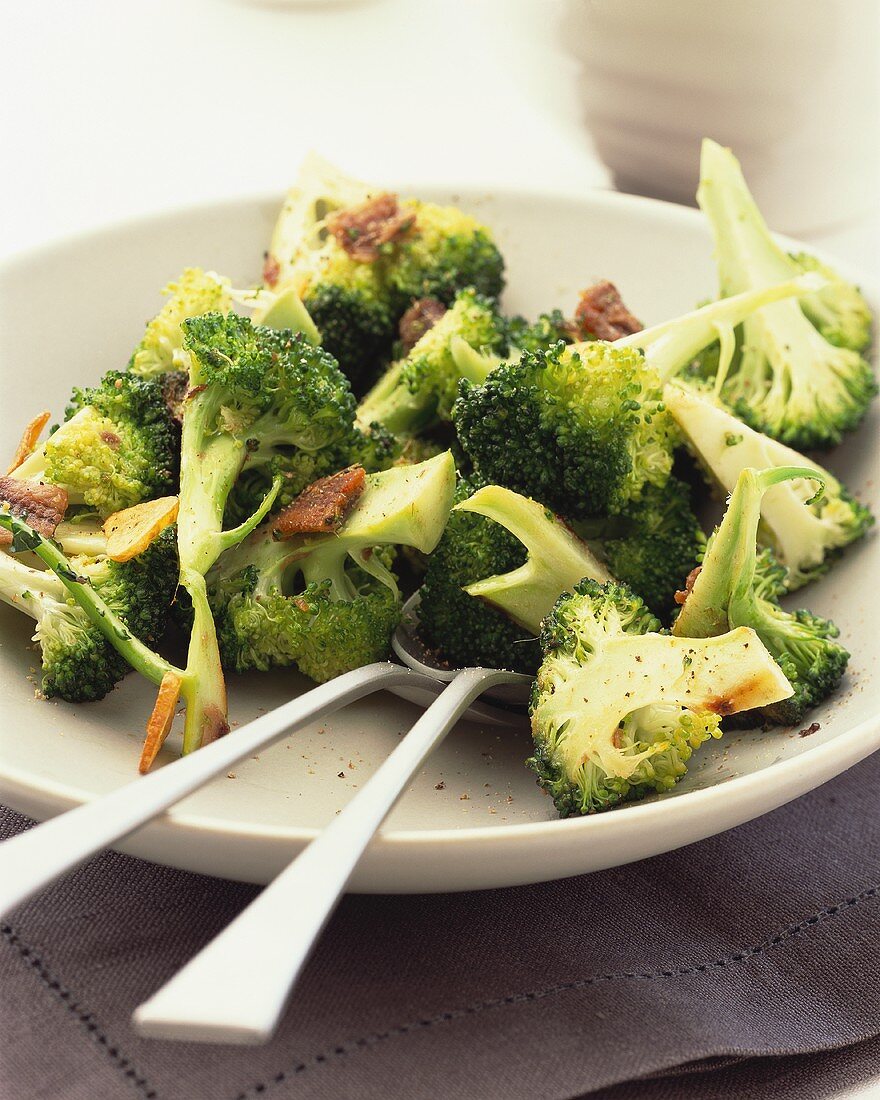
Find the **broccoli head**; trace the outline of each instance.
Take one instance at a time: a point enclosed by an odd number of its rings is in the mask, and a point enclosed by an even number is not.
[[[869,509],[855,499],[833,475],[798,452],[742,423],[710,397],[676,385],[665,387],[664,399],[688,446],[714,483],[729,493],[734,491],[740,474],[745,468],[809,467],[823,483],[823,493],[817,498],[811,483],[805,479],[783,481],[768,490],[761,501],[760,543],[771,546],[777,557],[788,569],[788,587],[791,591],[822,574],[847,545],[862,537],[875,521]]]
[[[402,603],[390,565],[393,547],[407,545],[429,553],[440,538],[452,501],[454,466],[448,451],[417,466],[399,466],[365,478],[363,491],[336,530],[326,534],[303,534],[277,538],[285,513],[263,525],[238,546],[222,556],[208,577],[209,598],[217,620],[223,663],[237,670],[294,666],[318,682],[387,655],[391,635],[400,618]]]
[[[11,554],[0,552],[0,600],[31,616],[36,622],[34,640],[41,650],[42,674],[41,691],[46,698],[57,697],[73,703],[102,699],[128,671],[129,665],[73,599],[56,573],[27,565]],[[69,565],[78,577],[84,578],[134,635],[149,646],[162,637],[176,586],[176,555],[173,531],[165,530],[142,555],[121,564],[103,556],[71,556]]]
[[[378,422],[397,435],[411,436],[440,421],[449,421],[461,374],[453,348],[453,341],[458,340],[477,352],[500,353],[506,349],[505,324],[491,302],[470,288],[458,293],[451,308],[424,333],[405,357],[391,366],[362,401],[357,415],[363,423]]]
[[[16,478],[46,482],[65,488],[71,504],[86,505],[104,517],[145,500],[174,492],[178,465],[178,432],[158,381],[124,372],[110,371],[95,388],[75,389],[66,411],[66,421],[10,475]]]
[[[868,312],[856,289],[836,276],[802,302],[782,301],[759,310],[744,321],[739,348],[717,380],[720,394],[743,421],[774,438],[801,449],[832,446],[859,424],[878,388],[871,367],[856,348],[864,346],[867,336]],[[707,139],[703,144],[698,201],[713,230],[722,296],[763,288],[794,276],[806,266],[814,270],[821,265],[794,260],[774,241],[744,181],[739,164],[730,151]]]
[[[846,669],[849,653],[835,640],[840,632],[835,625],[804,610],[788,612],[780,607],[779,598],[787,589],[785,568],[778,563],[769,549],[758,554],[756,542],[761,512],[761,498],[773,485],[799,478],[814,482],[820,479],[812,470],[794,467],[757,471],[748,467],[741,472],[722,521],[709,540],[702,565],[684,601],[673,628],[674,635],[693,638],[714,636],[743,625],[754,629],[793,687],[794,695],[761,708],[760,717],[787,725],[800,722],[804,715],[836,689]]]
[[[213,311],[226,312],[232,307],[230,281],[212,272],[206,272],[198,268],[186,268],[176,282],[169,283],[162,292],[168,299],[160,311],[148,324],[143,338],[131,356],[128,369],[137,375],[150,377],[186,367],[186,358],[182,351],[183,335],[181,324],[185,319]]]
[[[666,636],[643,602],[624,586],[585,580],[560,599],[545,623],[541,638],[543,660],[533,687],[530,710],[535,751],[529,762],[562,817],[603,811],[623,801],[669,790],[685,773],[693,750],[710,737],[720,737],[719,716],[770,704],[791,695],[791,687],[752,629],[741,627],[714,639],[690,639]]]
[[[517,363],[498,366],[480,387],[463,381],[452,415],[461,444],[481,476],[539,500],[558,513],[575,518],[618,511],[639,498],[648,484],[663,486],[670,473],[673,453],[669,419],[660,398],[659,379],[638,351],[597,342],[570,348],[559,342],[549,350],[525,354]]]
[[[472,217],[453,207],[408,199],[401,202],[401,212],[413,216],[413,223],[403,238],[388,247],[383,259],[386,280],[400,313],[414,300],[429,297],[450,305],[461,288],[472,287],[478,293],[492,299],[498,299],[504,285],[504,261],[488,229]]]
[[[640,500],[629,506],[619,515],[575,522],[576,532],[591,543],[604,560],[613,576],[637,592],[654,614],[665,618],[673,606],[675,594],[701,558],[705,545],[705,535],[692,508],[689,486],[677,478],[671,477],[662,488],[648,486]]]

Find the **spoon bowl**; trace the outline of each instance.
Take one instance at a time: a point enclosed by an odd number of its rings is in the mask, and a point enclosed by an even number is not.
[[[419,614],[420,594],[418,590],[405,604],[401,621],[392,638],[392,648],[396,657],[411,669],[435,680],[442,686],[452,681],[460,671],[446,663],[422,641],[419,632]],[[464,716],[466,720],[486,722],[495,725],[521,724],[524,711],[527,706],[533,678],[527,675],[511,673],[511,681],[488,688],[480,699],[471,704]],[[437,694],[432,688],[414,683],[391,688],[394,693],[421,706],[427,706]]]

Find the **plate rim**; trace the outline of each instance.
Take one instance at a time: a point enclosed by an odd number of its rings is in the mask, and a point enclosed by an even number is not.
[[[411,847],[424,855],[425,848],[454,845],[468,849],[536,841],[556,835],[599,840],[614,832],[623,814],[632,828],[648,831],[658,818],[711,815],[712,808],[720,798],[727,807],[726,819],[737,816],[729,812],[775,789],[786,796],[760,810],[756,817],[823,784],[880,749],[880,710],[874,715],[789,759],[777,761],[749,774],[730,777],[706,787],[667,798],[624,805],[611,812],[582,817],[455,828],[379,830],[371,850],[398,851]],[[712,242],[699,209],[657,199],[596,188],[579,191],[573,189],[461,184],[442,181],[393,184],[396,190],[433,195],[456,195],[463,206],[489,198],[532,203],[565,202],[597,208],[637,209],[692,228],[701,227]],[[65,250],[105,240],[124,232],[148,230],[151,225],[210,211],[217,212],[277,206],[284,192],[260,191],[191,202],[117,219],[56,237],[29,248],[18,249],[0,260],[0,279],[14,278],[16,267],[30,265]],[[201,840],[235,837],[291,845],[307,843],[320,833],[319,829],[229,821],[222,818],[174,811],[174,807],[151,824],[176,833],[193,833]],[[35,785],[34,775],[0,761],[0,789],[6,802],[41,806],[48,817],[92,800],[80,790],[48,778]],[[880,284],[867,272],[820,248],[781,234],[773,234],[781,245],[805,251],[830,264],[862,288],[875,310],[880,310]],[[797,779],[807,780],[808,786],[798,788]],[[721,822],[715,832],[731,827]]]

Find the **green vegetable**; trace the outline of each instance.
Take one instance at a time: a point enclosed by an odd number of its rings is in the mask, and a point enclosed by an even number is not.
[[[793,690],[753,630],[742,627],[716,638],[698,640],[666,636],[640,599],[624,586],[585,580],[560,599],[546,622],[540,639],[544,656],[533,690],[530,708],[535,753],[529,762],[538,775],[539,784],[550,793],[561,816],[592,813],[672,787],[685,774],[692,752],[708,738],[720,736],[719,717],[789,697]]]
[[[175,492],[178,459],[178,433],[167,408],[160,383],[124,372],[110,371],[96,388],[75,389],[66,411],[66,420],[10,476],[19,479],[45,482],[65,488],[71,505],[86,505],[104,517],[145,500]]]
[[[823,484],[815,471],[800,467],[763,470],[745,469],[740,473],[723,520],[709,540],[700,571],[674,625],[673,634],[685,637],[712,637],[742,625],[753,628],[795,689],[793,696],[761,708],[760,714],[768,720],[790,725],[801,721],[805,714],[836,689],[846,669],[849,653],[834,640],[840,633],[835,625],[804,610],[789,613],[779,606],[779,596],[786,591],[786,571],[767,549],[759,555],[756,546],[762,497],[775,485],[800,479]]]
[[[34,640],[40,646],[42,663],[41,692],[47,697],[59,697],[73,703],[102,699],[126,673],[130,663],[138,667],[138,657],[130,661],[127,654],[149,654],[147,647],[162,638],[176,583],[176,558],[173,530],[166,529],[141,556],[121,564],[99,555],[65,557],[53,544],[32,530],[23,519],[0,513],[0,526],[14,533],[13,553],[0,553],[0,600],[32,617],[36,623]],[[26,565],[12,554],[32,550],[50,567],[45,570]],[[82,607],[77,593],[86,593],[87,605]],[[152,666],[152,654],[147,659]]]
[[[385,548],[404,545],[429,553],[439,540],[451,507],[455,472],[451,455],[447,452],[418,465],[402,466],[368,476],[366,488],[336,534],[275,539],[271,521],[223,556],[208,576],[209,598],[217,619],[222,653],[226,666],[238,670],[294,665],[318,682],[387,656],[392,633],[399,620],[402,603]]]
[[[769,545],[781,563],[788,568],[788,589],[797,588],[825,572],[833,559],[848,545],[863,536],[875,521],[867,507],[856,501],[832,474],[796,451],[744,425],[711,398],[671,384],[664,391],[664,400],[683,435],[685,442],[715,483],[728,492],[733,492],[742,471],[747,468],[810,467],[824,484],[823,494],[816,499],[812,486],[806,480],[786,481],[773,487],[762,500],[759,539],[763,545]]]
[[[151,377],[176,369],[187,369],[187,359],[183,349],[183,332],[180,325],[185,319],[213,311],[226,312],[231,309],[232,301],[229,281],[213,272],[205,272],[199,268],[186,268],[176,282],[169,283],[161,292],[169,298],[158,314],[147,324],[144,337],[133,353],[127,368],[137,375]]]
[[[720,369],[717,381],[720,394],[741,418],[756,429],[800,449],[832,446],[859,424],[878,389],[871,367],[858,351],[867,343],[870,319],[868,308],[856,289],[819,263],[791,257],[774,241],[746,185],[738,162],[730,151],[707,139],[703,144],[698,200],[714,234],[722,296],[765,287],[792,277],[805,267],[826,277],[822,287],[799,303],[786,300],[760,310],[744,321],[738,350],[728,370]]]

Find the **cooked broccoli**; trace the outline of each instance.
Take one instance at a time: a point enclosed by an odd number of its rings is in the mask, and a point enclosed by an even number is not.
[[[548,351],[525,354],[518,363],[498,366],[480,387],[463,380],[452,416],[461,444],[483,478],[502,484],[540,501],[561,514],[576,518],[617,511],[640,496],[646,484],[662,485],[669,476],[672,454],[669,420],[660,399],[659,380],[639,352],[599,343],[581,345],[577,352],[560,343]]]
[[[672,384],[664,389],[664,401],[683,434],[686,443],[715,483],[728,493],[735,489],[739,475],[744,469],[794,466],[812,468],[824,484],[823,494],[817,500],[809,482],[802,480],[784,482],[769,489],[761,504],[760,543],[769,545],[788,570],[788,586],[791,591],[823,573],[843,548],[864,535],[875,520],[867,507],[855,500],[832,474],[796,451],[748,427],[708,397]]]
[[[32,567],[11,554],[0,552],[0,600],[30,615],[37,622],[34,638],[42,653],[42,695],[79,703],[103,698],[127,672],[129,666],[71,596],[57,573]],[[176,556],[173,531],[164,531],[142,555],[122,564],[111,560],[104,555],[71,557],[68,564],[75,575],[86,580],[133,634],[143,642],[152,645],[162,636],[176,585]]]
[[[486,297],[497,299],[504,287],[504,261],[487,228],[455,207],[409,199],[401,201],[401,210],[414,216],[413,225],[401,240],[394,242],[383,258],[386,277],[399,313],[414,299],[430,297],[450,305],[461,288],[470,287]]]
[[[178,537],[180,580],[192,599],[195,615],[187,667],[201,687],[187,708],[183,750],[187,753],[226,730],[225,688],[204,576],[223,551],[239,543],[266,516],[282,483],[278,475],[254,514],[231,530],[223,531],[224,515],[231,490],[245,465],[254,470],[269,465],[278,452],[308,462],[325,450],[334,451],[352,437],[355,402],[347,382],[331,355],[309,343],[304,334],[258,326],[234,314],[211,313],[184,321],[184,347],[189,356],[191,390],[184,411],[181,450],[181,479]]]
[[[718,377],[719,393],[738,415],[756,429],[801,449],[832,446],[860,422],[878,388],[870,365],[857,351],[867,342],[869,313],[856,289],[832,273],[831,281],[801,302],[783,301],[760,310],[744,321],[738,352]],[[823,265],[792,258],[774,241],[751,196],[733,153],[708,139],[703,144],[698,201],[713,231],[722,296],[759,288],[790,278],[805,267],[827,273]]]
[[[484,601],[469,596],[463,589],[467,585],[523,566],[528,558],[525,546],[501,525],[480,515],[453,509],[440,542],[427,560],[424,581],[420,590],[419,621],[423,641],[456,667],[481,666],[506,668],[525,673],[534,673],[540,661],[540,651],[534,633],[516,626],[507,616]],[[485,484],[475,475],[460,482],[455,493],[456,504],[464,501]]]
[[[400,232],[378,242],[374,249],[355,256],[350,253],[360,231],[352,225],[349,236],[342,239],[333,231],[333,219],[383,198],[381,191],[345,175],[315,156],[307,158],[278,218],[264,269],[266,284],[276,290],[293,285],[321,332],[323,345],[335,356],[354,383],[359,384],[392,353],[396,323],[413,299],[431,296],[449,305],[459,290],[471,285],[482,294],[495,298],[501,290],[503,262],[486,229],[460,211],[411,200],[390,199],[389,207],[400,219]]]
[[[482,488],[455,506],[455,510],[481,515],[506,529],[525,547],[527,558],[522,565],[507,572],[486,576],[463,587],[469,596],[483,600],[502,611],[515,623],[537,637],[543,621],[561,594],[585,577],[602,582],[612,580],[611,576],[585,543],[558,517],[542,505],[498,485],[491,485]]]
[[[471,288],[458,293],[452,306],[418,341],[405,357],[392,365],[369,392],[359,406],[358,417],[362,423],[379,422],[396,435],[409,436],[416,434],[440,420],[449,421],[461,372],[452,351],[452,343],[456,338],[478,352],[500,353],[506,350],[505,324],[491,301],[478,294]]]
[[[534,685],[530,707],[535,753],[529,761],[562,817],[603,811],[621,802],[668,790],[685,774],[692,751],[710,737],[720,737],[719,716],[773,703],[792,695],[791,686],[753,630],[743,627],[710,639],[677,638],[659,633],[660,625],[628,587],[585,580],[560,599],[545,623],[541,638],[544,658]]]
[[[801,300],[801,308],[828,343],[862,352],[871,344],[872,313],[869,306],[858,288],[843,278],[829,266],[810,254],[804,253],[792,253],[789,257],[797,269],[804,272],[816,272],[826,280],[826,286]]]
[[[612,575],[638,593],[653,613],[665,618],[673,607],[675,594],[700,559],[705,547],[705,535],[692,509],[689,487],[674,476],[661,488],[648,486],[640,500],[627,507],[623,514],[583,521],[575,524],[575,529],[594,546],[605,561]]]
[[[538,635],[541,622],[560,594],[586,575],[605,580],[610,575],[565,524],[540,504],[496,485],[482,485],[477,477],[461,481],[456,491],[456,503],[440,543],[428,560],[419,606],[420,630],[424,641],[457,666],[487,665],[533,674],[539,662]]]
[[[761,708],[760,714],[770,721],[793,725],[837,688],[846,668],[850,654],[835,640],[840,633],[835,625],[803,609],[792,613],[782,610],[778,599],[787,589],[785,567],[777,563],[770,549],[758,554],[756,542],[763,495],[773,486],[796,479],[819,482],[821,492],[821,479],[811,470],[799,467],[781,467],[760,471],[748,467],[740,473],[723,519],[709,540],[700,570],[686,596],[673,628],[673,635],[691,638],[712,637],[742,625],[753,628],[793,686],[794,695]]]
[[[786,284],[711,305],[611,343],[593,341],[524,353],[518,362],[503,364],[492,371],[481,386],[462,380],[452,416],[462,446],[482,476],[530,496],[572,519],[617,513],[639,500],[648,485],[663,487],[673,465],[671,424],[661,398],[661,383],[685,367],[700,350],[764,302],[799,294],[816,283],[807,275]]]
[[[319,682],[387,655],[391,635],[399,620],[402,602],[384,548],[406,545],[430,553],[440,537],[451,507],[455,472],[451,455],[447,452],[418,465],[400,466],[368,477],[362,493],[336,533],[278,538],[271,520],[220,559],[208,576],[209,597],[217,619],[221,649],[226,666],[238,670],[294,665]]]
[[[136,374],[149,377],[169,371],[186,367],[186,357],[182,350],[183,336],[181,324],[185,319],[213,311],[227,312],[232,304],[229,281],[213,272],[205,272],[198,268],[186,268],[176,282],[169,283],[161,292],[169,297],[158,314],[147,324],[144,337],[133,353],[127,368]]]
[[[97,387],[74,390],[63,424],[12,473],[13,478],[51,483],[67,489],[70,504],[85,504],[103,517],[142,501],[174,492],[178,462],[178,433],[165,401],[160,382],[124,372],[110,371]]]

